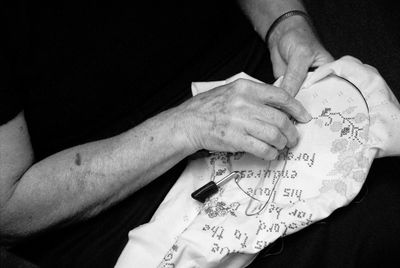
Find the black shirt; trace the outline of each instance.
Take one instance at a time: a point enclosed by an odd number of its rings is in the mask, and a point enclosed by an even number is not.
[[[176,0],[172,1],[149,1],[135,2],[135,7],[115,6],[99,7],[93,2],[87,2],[79,8],[67,6],[49,9],[32,8],[33,3],[21,3],[19,9],[0,9],[0,24],[6,28],[0,54],[3,60],[0,65],[6,76],[0,80],[0,124],[7,122],[23,109],[37,161],[69,147],[112,136],[127,130],[162,111],[179,104],[191,96],[190,87],[191,82],[224,79],[241,71],[245,71],[263,81],[267,73],[272,74],[265,46],[234,2],[230,0],[213,0],[191,1]],[[116,205],[94,217],[59,229],[51,229],[14,247],[13,252],[43,267],[112,267],[126,244],[129,230],[149,221],[151,217],[186,165],[184,160],[161,176]]]
[[[234,1],[182,1],[136,1],[133,8],[122,6],[99,7],[96,3],[87,1],[81,7],[65,6],[54,8],[34,8],[32,3],[22,3],[20,8],[3,10],[3,24],[7,28],[1,53],[2,67],[6,76],[0,86],[0,124],[7,122],[20,111],[24,109],[35,154],[38,160],[72,146],[118,134],[162,111],[178,104],[190,97],[190,82],[208,79],[209,74],[240,48],[253,32]],[[235,36],[235,42],[228,41],[231,36]]]

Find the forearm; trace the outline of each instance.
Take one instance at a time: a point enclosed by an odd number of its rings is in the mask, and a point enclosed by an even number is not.
[[[238,2],[241,7],[243,11],[250,20],[254,27],[256,32],[257,32],[263,40],[267,32],[273,21],[281,15],[291,10],[300,10],[304,11],[305,9],[301,1],[299,0],[238,0]]]
[[[77,220],[91,216],[132,193],[145,185],[191,153],[181,140],[181,136],[178,127],[174,124],[180,120],[175,118],[178,113],[173,109],[159,115],[120,135],[111,138],[74,147],[55,154],[37,163],[27,170],[21,178],[15,185],[13,192],[6,204],[1,210],[0,220],[2,236],[12,238],[23,236],[36,232],[48,227]]]

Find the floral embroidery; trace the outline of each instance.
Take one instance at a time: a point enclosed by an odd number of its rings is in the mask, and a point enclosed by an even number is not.
[[[338,193],[344,196],[346,195],[347,187],[346,183],[341,180],[323,180],[322,182],[322,186],[319,190],[321,191],[319,192],[326,192],[332,189],[336,191]]]
[[[344,152],[347,147],[348,141],[345,139],[337,139],[332,143],[331,152],[333,153]]]
[[[351,177],[357,181],[361,181],[361,173],[365,175],[364,169],[368,168],[370,162],[368,158],[364,155],[365,151],[363,150],[360,151],[360,146],[353,141],[348,142],[343,139],[338,139],[333,142],[331,149],[331,153],[339,153],[337,160],[334,164],[334,168],[328,174],[328,176],[332,176],[339,175],[344,178]],[[353,174],[357,173],[357,175]]]
[[[345,196],[347,191],[346,179],[348,178],[360,183],[362,183],[366,176],[365,170],[368,166],[370,162],[368,158],[364,154],[363,145],[368,138],[368,115],[364,113],[358,113],[354,115],[355,107],[354,105],[341,112],[334,112],[329,108],[325,108],[318,117],[314,118],[314,123],[320,127],[329,127],[330,131],[340,134],[339,137],[333,141],[330,150],[333,154],[337,154],[337,160],[334,164],[332,170],[328,172],[327,176],[335,176],[340,179],[323,180],[320,192],[325,192],[331,190],[333,190],[339,194]]]
[[[222,168],[218,169],[215,173],[215,176],[220,176],[224,174],[226,171],[227,173],[227,168]]]
[[[227,215],[228,213],[233,216],[237,216],[235,212],[238,208],[241,205],[237,202],[232,203],[229,205],[222,201],[218,201],[218,199],[217,198],[213,198],[208,201],[204,204],[203,210],[210,218],[214,218],[218,216],[223,217]]]
[[[359,155],[358,153],[356,157],[357,163],[359,168],[367,168],[369,164],[369,159],[365,156],[363,154],[359,153]]]
[[[349,107],[343,111],[343,113],[348,114],[354,113],[352,112],[355,110],[356,106],[351,106]]]
[[[367,115],[363,113],[357,113],[355,117],[354,118],[355,123],[360,123],[368,119]]]
[[[353,175],[353,179],[358,182],[362,182],[364,179],[366,175],[364,171],[360,170],[358,170],[354,172]]]
[[[355,140],[362,144],[365,137],[365,133],[363,133],[363,128],[356,125],[361,123],[367,120],[368,116],[363,113],[357,113],[354,117],[349,115],[354,111],[355,107],[353,106],[348,108],[342,112],[334,112],[329,108],[324,108],[319,116],[312,119],[316,120],[313,122],[320,127],[328,126],[332,132],[340,132],[340,137],[345,137],[352,140]],[[362,137],[359,136],[362,135]]]
[[[354,142],[353,140],[349,142],[349,148],[348,146],[349,150],[350,150],[354,151],[358,149],[359,147],[359,143],[355,141]]]

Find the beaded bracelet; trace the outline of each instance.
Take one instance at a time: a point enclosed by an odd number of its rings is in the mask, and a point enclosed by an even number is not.
[[[311,20],[308,14],[303,11],[299,10],[292,10],[285,13],[280,16],[272,23],[267,32],[264,39],[265,42],[268,42],[270,36],[279,23],[288,18],[296,15],[303,16],[311,25]]]

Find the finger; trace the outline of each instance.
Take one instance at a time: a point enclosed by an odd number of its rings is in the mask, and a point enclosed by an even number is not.
[[[284,90],[280,88],[252,81],[248,81],[249,87],[253,88],[261,102],[268,105],[273,106],[279,109],[284,111],[300,122],[306,122],[310,121],[312,117],[306,110],[301,103]]]
[[[272,160],[276,158],[278,154],[277,150],[271,146],[251,136],[247,135],[242,138],[241,137],[242,145],[241,143],[242,151],[243,151],[254,155],[262,159],[267,160]]]
[[[266,143],[280,150],[284,148],[286,148],[285,147],[287,143],[287,139],[280,130],[276,127],[272,125],[256,120],[251,120],[253,121],[247,121],[244,126],[247,133],[248,134],[253,137]]]
[[[295,96],[300,88],[305,79],[307,75],[308,69],[311,65],[311,61],[309,56],[292,56],[289,61],[287,69],[284,76],[280,87],[287,91],[291,96]]]
[[[313,63],[312,62],[312,67],[318,67],[327,63],[335,61],[332,55],[329,52],[323,48],[321,48],[321,52],[317,55]]]
[[[298,139],[299,135],[297,129],[287,115],[287,114],[275,108],[263,105],[265,106],[259,108],[256,114],[257,115],[257,119],[267,124],[272,125],[278,128],[280,132],[284,135],[287,141],[286,146],[290,148],[294,147],[298,143]],[[283,148],[278,148],[281,149]]]
[[[287,65],[283,59],[278,51],[277,47],[274,47],[271,52],[271,60],[273,68],[273,74],[276,79],[284,75],[287,68]]]

